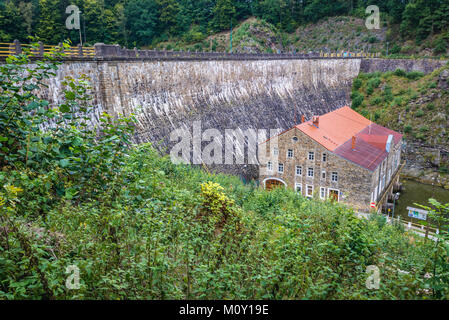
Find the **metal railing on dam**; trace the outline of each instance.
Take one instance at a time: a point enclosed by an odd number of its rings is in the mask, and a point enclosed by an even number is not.
[[[28,44],[21,44],[17,39],[12,43],[0,43],[0,59],[5,59],[7,56],[20,54],[27,50],[35,58],[41,58],[46,54],[51,54],[57,52],[64,52],[64,60],[152,60],[274,60],[297,59],[347,59],[376,58],[380,57],[381,53],[353,52],[346,51],[334,52],[311,52],[307,53],[301,52],[279,53],[242,53],[183,51],[168,51],[146,50],[131,49],[123,48],[119,45],[113,45],[98,43],[91,47],[76,46],[64,47],[61,45],[46,45],[41,42],[36,46],[32,46]]]

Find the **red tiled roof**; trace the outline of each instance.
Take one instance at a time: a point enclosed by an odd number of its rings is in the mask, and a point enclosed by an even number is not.
[[[371,124],[372,122],[356,112],[349,107],[346,106],[326,114],[319,117],[319,124],[317,128],[310,120],[295,127],[300,130],[313,139],[322,145],[328,150],[333,151],[341,145],[350,139],[359,132]]]
[[[330,151],[340,156],[369,170],[374,171],[377,167],[387,156],[386,147],[389,135],[393,136],[394,145],[402,139],[402,134],[373,123],[347,106],[326,114],[319,117],[319,123],[316,127],[312,121],[307,121],[295,127],[304,133]],[[352,150],[352,137],[356,137],[355,148]],[[290,130],[285,130],[281,135]]]
[[[387,155],[386,148],[380,149],[374,145],[367,142],[360,138],[356,138],[355,148],[352,150],[352,139],[347,141],[333,152],[338,155],[369,170],[374,171],[380,163],[384,160]]]

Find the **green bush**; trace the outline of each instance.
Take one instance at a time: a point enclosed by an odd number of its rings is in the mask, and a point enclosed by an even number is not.
[[[445,165],[439,167],[439,172],[443,174],[449,174],[449,167],[447,166],[443,166]]]
[[[353,82],[353,91],[355,91],[359,90],[362,86],[363,83],[361,79],[359,78],[355,78]]]
[[[356,91],[354,91],[351,95],[352,103],[352,107],[353,109],[357,109],[363,103],[364,99],[364,95]]]
[[[385,104],[386,103],[390,103],[393,99],[392,87],[390,85],[386,85],[384,89],[383,96]]]
[[[370,79],[368,82],[368,84],[374,88],[378,88],[381,83],[381,79],[378,77],[377,77]]]
[[[424,116],[425,112],[421,109],[420,109],[416,112],[415,116],[417,117],[421,117]]]
[[[404,128],[404,133],[411,133],[412,131],[412,126],[410,125],[406,125]]]
[[[370,104],[372,105],[376,105],[377,106],[381,105],[382,101],[383,101],[381,97],[377,96],[376,96],[370,100]]]
[[[425,74],[421,72],[417,71],[412,71],[407,73],[406,77],[411,80],[417,80],[423,77]]]
[[[190,44],[197,42],[200,42],[204,40],[206,36],[201,31],[200,27],[196,25],[193,25],[187,33],[185,33],[183,37],[184,41]]]
[[[400,69],[395,69],[397,70],[393,73],[397,76],[400,77],[406,77],[407,73],[404,70]]]

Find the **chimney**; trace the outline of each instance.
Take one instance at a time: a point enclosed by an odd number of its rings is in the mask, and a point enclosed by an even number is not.
[[[305,117],[303,114],[301,117],[301,123],[304,123],[305,121]]]
[[[318,129],[319,127],[319,116],[314,116],[313,119],[313,125],[317,127]]]
[[[352,138],[352,144],[351,149],[354,150],[355,150],[356,141],[356,137],[354,135]]]

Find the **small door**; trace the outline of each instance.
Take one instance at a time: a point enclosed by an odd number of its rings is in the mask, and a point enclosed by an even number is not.
[[[266,190],[272,190],[276,188],[283,187],[284,187],[284,184],[280,181],[272,179],[273,180],[268,180],[265,182],[265,186]]]
[[[339,192],[338,190],[334,190],[330,189],[329,192],[329,199],[331,199],[331,201],[335,201],[338,202],[339,200]]]

